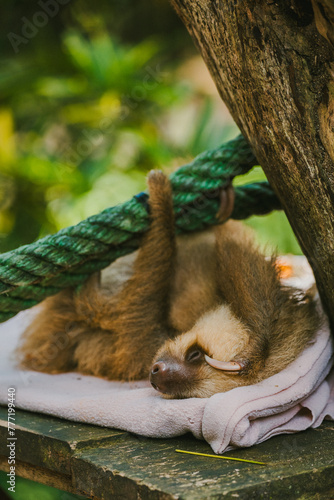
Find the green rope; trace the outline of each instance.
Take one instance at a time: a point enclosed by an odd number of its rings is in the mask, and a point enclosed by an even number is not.
[[[31,307],[47,297],[68,286],[76,286],[84,282],[91,273],[102,269],[119,257],[127,254],[139,247],[141,235],[149,228],[149,217],[145,206],[138,196],[126,202],[110,208],[77,224],[31,244],[0,255],[0,322],[14,316],[17,312]],[[214,150],[202,153],[192,162],[180,168],[170,176],[173,189],[173,199],[178,233],[200,230],[210,225],[217,224],[216,214],[219,206],[219,189],[228,185],[235,176],[247,173],[257,163],[248,143],[240,136]],[[280,203],[268,183],[264,182],[235,188],[235,207],[231,218],[244,219],[252,215],[258,215],[267,213],[274,209],[280,209]]]

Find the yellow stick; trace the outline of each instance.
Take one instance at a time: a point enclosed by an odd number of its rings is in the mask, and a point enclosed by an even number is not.
[[[251,463],[261,465],[267,465],[266,463],[262,462],[249,460],[238,458],[224,456],[218,455],[209,454],[194,452],[183,450],[176,449],[175,451],[180,453],[184,453],[189,454],[202,456],[216,458],[222,459],[239,461]]]

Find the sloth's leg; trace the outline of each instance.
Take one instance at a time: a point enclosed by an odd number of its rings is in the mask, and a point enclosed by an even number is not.
[[[101,294],[97,281],[94,289],[82,294],[77,297],[77,307],[82,311],[89,307],[87,300],[91,304],[99,304],[98,314],[93,321],[100,331],[88,332],[81,338],[75,353],[79,370],[116,379],[139,379],[147,376],[152,361],[157,350],[168,337],[170,332],[168,321],[170,306],[170,292],[175,263],[175,242],[174,219],[171,187],[169,181],[162,172],[152,171],[148,178],[151,223],[148,231],[144,236],[134,264],[132,277],[124,284],[120,292],[110,297]]]
[[[167,177],[160,171],[152,171],[148,177],[150,215],[151,219],[150,229],[144,237],[135,262],[132,276],[126,283],[123,289],[115,296],[117,316],[119,317],[119,329],[124,330],[134,330],[138,331],[150,329],[159,325],[163,328],[167,327],[170,304],[170,289],[175,266],[175,255],[176,257],[174,217],[171,186]]]
[[[168,178],[160,171],[152,171],[148,177],[150,217],[150,228],[144,236],[137,256],[134,262],[132,275],[117,294],[110,296],[100,291],[99,278],[98,274],[93,275],[86,283],[76,298],[76,308],[86,321],[107,330],[120,331],[137,331],[152,325],[166,326],[170,305],[170,288],[175,266],[175,241],[174,218],[171,187]],[[93,317],[90,321],[90,310]]]

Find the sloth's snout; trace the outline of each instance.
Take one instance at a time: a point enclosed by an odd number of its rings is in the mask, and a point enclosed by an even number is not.
[[[180,383],[184,382],[187,377],[187,374],[183,367],[178,363],[166,362],[162,360],[158,360],[158,361],[154,363],[151,369],[150,377],[150,381],[153,388],[160,392],[164,394],[174,394],[179,387]]]

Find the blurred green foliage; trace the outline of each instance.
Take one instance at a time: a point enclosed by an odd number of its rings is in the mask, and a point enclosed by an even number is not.
[[[0,251],[6,251],[77,222],[109,206],[125,200],[145,187],[145,174],[152,168],[161,168],[168,172],[181,165],[203,150],[212,148],[236,135],[238,129],[222,116],[216,116],[218,98],[202,90],[190,77],[180,77],[180,70],[196,53],[188,35],[166,0],[128,0],[96,3],[91,0],[42,0],[31,2],[5,0],[2,6],[1,31],[5,36],[1,46],[0,91]],[[283,251],[299,251],[288,225],[276,214],[275,224],[251,221],[256,227],[263,226],[262,233]]]

